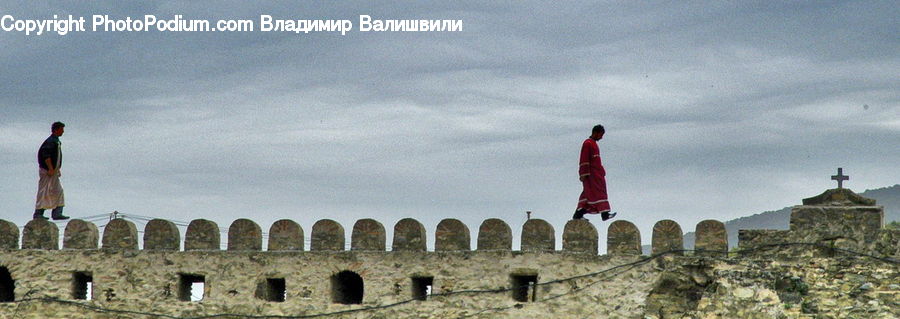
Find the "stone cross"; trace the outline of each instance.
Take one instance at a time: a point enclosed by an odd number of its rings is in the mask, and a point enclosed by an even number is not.
[[[849,180],[849,176],[845,176],[842,172],[842,168],[838,168],[838,174],[836,175],[831,176],[831,180],[836,180],[838,183],[838,187],[839,189],[843,188],[842,186],[842,182],[846,180]]]

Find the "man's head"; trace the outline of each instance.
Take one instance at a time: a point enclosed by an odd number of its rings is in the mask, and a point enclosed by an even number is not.
[[[602,139],[603,136],[605,132],[605,130],[603,126],[598,124],[599,125],[594,126],[592,130],[592,134],[591,134],[590,138],[596,141],[597,140]]]
[[[63,135],[64,131],[65,124],[61,122],[54,122],[51,126],[52,135],[59,136]]]

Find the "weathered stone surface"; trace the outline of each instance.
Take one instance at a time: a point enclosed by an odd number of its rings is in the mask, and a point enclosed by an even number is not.
[[[725,226],[722,222],[715,220],[704,220],[697,224],[695,231],[696,237],[694,250],[696,255],[711,256],[722,256],[727,255],[728,247],[728,238]]]
[[[19,230],[16,224],[5,220],[0,220],[0,249],[19,249]]]
[[[848,189],[841,188],[839,189],[830,189],[819,195],[809,198],[803,199],[803,205],[816,206],[876,206],[876,200],[860,196]]]
[[[392,248],[393,251],[426,251],[426,231],[423,225],[415,219],[408,218],[404,218],[395,225],[394,230]]]
[[[44,219],[33,219],[26,224],[23,231],[22,245],[22,249],[33,249],[56,250],[58,249],[58,227],[54,224]]]
[[[296,316],[310,316],[377,305],[398,305],[342,314],[339,318],[458,318],[466,314],[476,318],[671,318],[820,318],[894,319],[900,315],[896,302],[898,269],[894,264],[869,258],[824,258],[784,260],[742,258],[714,259],[676,257],[659,259],[629,267],[615,267],[635,262],[637,258],[564,253],[488,251],[424,253],[357,252],[286,252],[130,251],[126,253],[110,253],[99,250],[66,251],[0,250],[1,265],[14,275],[16,294],[31,292],[29,298],[56,298],[63,301],[72,299],[72,271],[90,271],[94,275],[94,301],[83,302],[102,304],[105,309],[157,313],[153,316],[128,313],[101,313],[102,309],[74,307],[72,303],[50,302],[0,302],[0,318],[49,318],[92,319],[96,318],[143,319],[150,317],[208,317],[228,313],[233,318]],[[428,297],[429,301],[401,303],[410,299],[416,277],[433,276],[432,293],[512,288],[511,275],[536,275],[541,285],[527,292],[536,301],[516,302],[509,293],[463,293]],[[353,306],[334,305],[331,294],[335,287],[331,275],[348,270],[360,275],[364,282],[363,305]],[[206,275],[203,301],[198,303],[177,301],[179,272]],[[287,287],[283,302],[271,302],[252,297],[267,278],[286,278]],[[609,273],[550,283],[555,279],[570,278],[612,268]]]
[[[529,219],[523,226],[521,242],[521,251],[555,251],[555,232],[552,226],[546,221],[539,219]]]
[[[443,219],[437,226],[435,234],[435,251],[466,251],[470,250],[470,232],[466,225],[456,219]]]
[[[640,232],[633,223],[623,220],[618,220],[610,224],[607,234],[607,254],[612,255],[641,255],[642,253]]]
[[[563,239],[563,250],[566,251],[593,254],[597,254],[598,250],[598,234],[596,229],[587,219],[581,219],[577,220],[569,220],[564,228]]]
[[[145,226],[143,238],[143,246],[145,250],[157,250],[176,251],[180,250],[181,242],[180,232],[176,225],[171,221],[160,219],[152,219]]]
[[[625,260],[583,254],[495,251],[443,252],[401,252],[344,251],[340,252],[164,251],[131,251],[127,253],[108,253],[98,250],[46,252],[17,250],[0,252],[0,260],[15,276],[17,293],[33,291],[32,298],[57,298],[64,301],[101,305],[105,309],[147,312],[160,315],[144,315],[120,312],[112,313],[75,306],[71,303],[43,302],[0,303],[0,319],[11,316],[19,310],[15,318],[118,319],[145,319],[169,316],[197,318],[228,314],[225,318],[312,316],[379,305],[394,304],[411,298],[416,276],[433,277],[432,292],[436,294],[456,291],[511,288],[511,275],[537,275],[540,282],[583,274],[616,266]],[[319,318],[458,318],[465,315],[474,318],[595,318],[599,312],[611,318],[638,318],[643,312],[643,301],[655,276],[652,264],[616,270],[615,276],[600,276],[537,286],[537,302],[518,303],[507,293],[465,293],[428,297],[429,301],[404,303],[393,306]],[[336,288],[331,276],[344,271],[354,272],[364,280],[363,305],[347,305],[334,304],[331,294]],[[205,276],[204,294],[202,302],[179,301],[179,274],[196,274]],[[93,301],[72,300],[72,271],[90,271],[93,275]],[[255,298],[256,293],[271,278],[284,278],[287,285],[283,302],[273,302]]]
[[[328,219],[324,219],[316,222],[312,227],[311,240],[311,246],[310,250],[315,251],[343,251],[345,248],[345,233],[343,227],[335,221]]]
[[[791,212],[790,229],[796,232],[805,231],[814,232],[824,237],[850,237],[855,234],[872,236],[883,227],[884,214],[882,206],[845,206],[841,207],[827,206],[794,206]]]
[[[271,225],[269,232],[268,249],[270,251],[304,251],[304,232],[300,225],[293,221],[287,219],[283,219],[277,221]]]
[[[131,222],[120,218],[109,221],[104,228],[102,240],[102,249],[119,249],[134,250],[138,249],[138,238],[136,226]]]
[[[0,249],[0,301],[7,301],[13,287],[16,301],[33,298],[64,301],[73,299],[73,271],[93,274],[93,301],[73,301],[122,311],[111,315],[95,308],[73,307],[71,302],[0,302],[0,317],[94,319],[109,316],[124,319],[137,319],[148,317],[134,312],[150,312],[156,317],[207,317],[227,313],[234,317],[316,316],[377,305],[391,305],[342,314],[347,318],[456,318],[460,317],[511,318],[732,318],[760,319],[779,318],[847,318],[888,319],[900,318],[898,272],[894,257],[872,258],[837,253],[820,257],[792,253],[786,258],[773,258],[767,255],[736,254],[723,258],[699,258],[675,256],[646,260],[630,257],[538,251],[515,252],[499,250],[476,251],[406,252],[355,251],[327,252],[138,251],[68,250]],[[202,303],[177,301],[183,294],[179,288],[179,274],[193,274],[206,277]],[[881,230],[869,246],[870,251],[885,250],[896,256],[900,232]],[[354,291],[359,288],[363,305],[349,306],[333,304],[332,291]],[[773,232],[743,231],[742,240],[770,239],[796,234],[790,231]],[[343,286],[331,276],[343,272],[357,273],[365,286]],[[425,302],[405,302],[428,285],[433,293]],[[540,284],[521,292],[517,286],[532,280]],[[855,234],[844,234],[842,238],[830,239],[836,247]],[[625,241],[639,243],[636,228]],[[279,303],[263,296],[283,296]],[[529,298],[527,302],[513,300],[522,294]],[[515,289],[513,293],[496,293],[498,289]],[[563,233],[576,233],[572,224]],[[779,254],[783,247],[771,251]]]
[[[663,220],[658,222],[654,225],[652,237],[652,253],[655,254],[661,253],[669,251],[675,251],[671,254],[679,255],[683,255],[683,234],[679,225],[675,222],[671,220]]]
[[[512,250],[512,234],[511,229],[508,224],[501,220],[492,218],[483,221],[479,228],[477,243],[477,250]]]
[[[186,251],[197,250],[220,250],[220,230],[215,222],[203,219],[196,219],[191,221],[187,228],[185,238],[184,248]]]
[[[386,236],[384,226],[379,222],[372,219],[359,219],[354,225],[351,237],[351,250],[368,251],[386,251]]]
[[[752,248],[771,243],[783,243],[787,241],[782,239],[787,239],[791,231],[764,229],[754,229],[750,230],[740,229],[738,237],[739,238],[738,245],[739,248]]]
[[[875,240],[870,242],[867,250],[872,252],[878,256],[891,256],[900,257],[900,230],[884,229],[879,231]]]
[[[227,248],[229,250],[248,251],[258,251],[262,249],[262,232],[260,226],[254,222],[248,219],[236,219],[229,228]]]
[[[793,242],[794,234],[790,231],[761,229],[763,230],[745,230],[741,229],[738,234],[738,257],[751,258],[779,258],[810,257],[817,254],[816,248],[807,246],[779,246],[782,244]]]
[[[660,274],[653,288],[649,293],[646,300],[646,308],[645,315],[652,315],[657,318],[692,318],[691,313],[697,308],[706,287],[710,285],[712,280],[701,264],[699,268],[685,267],[676,271],[665,271]]]
[[[98,249],[99,232],[97,227],[95,224],[78,219],[73,219],[68,222],[64,231],[63,248],[66,249]]]

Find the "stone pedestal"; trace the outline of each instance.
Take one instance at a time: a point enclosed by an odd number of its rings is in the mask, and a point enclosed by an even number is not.
[[[847,189],[839,188],[828,190],[817,196],[803,200],[803,205],[794,206],[791,211],[790,230],[786,231],[762,230],[741,230],[739,234],[739,247],[774,252],[781,256],[813,256],[818,257],[835,255],[843,250],[886,256],[898,255],[898,248],[887,245],[875,245],[883,242],[882,238],[900,238],[900,231],[883,229],[884,219],[884,206],[877,206],[875,200],[863,197]]]

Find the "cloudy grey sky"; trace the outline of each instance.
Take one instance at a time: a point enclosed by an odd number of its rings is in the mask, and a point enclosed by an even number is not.
[[[463,32],[367,32],[298,34],[267,32],[237,33],[124,33],[92,32],[36,36],[0,30],[0,217],[24,226],[33,209],[37,177],[35,154],[54,120],[65,121],[63,178],[69,215],[76,217],[118,212],[179,220],[212,219],[225,228],[236,218],[252,218],[265,230],[277,219],[291,218],[309,232],[315,220],[330,218],[341,222],[348,232],[358,218],[375,218],[390,231],[399,218],[414,217],[425,224],[431,242],[436,224],[443,218],[460,218],[475,235],[482,219],[506,219],[518,237],[527,210],[552,223],[560,236],[582,189],[577,179],[578,149],[594,124],[605,124],[608,135],[600,142],[613,210],[639,227],[646,243],[656,220],[672,218],[690,232],[701,219],[725,220],[795,204],[836,185],[828,178],[841,166],[851,179],[846,185],[856,191],[900,184],[900,10],[894,1],[838,2],[640,2],[600,3],[591,1],[317,2],[57,2],[31,1],[20,4],[0,3],[0,14],[23,19],[47,19],[54,14],[170,17],[178,13],[189,19],[256,19],[263,13],[284,19],[352,19],[364,13],[378,19],[462,19]],[[603,239],[608,224],[593,219]]]

